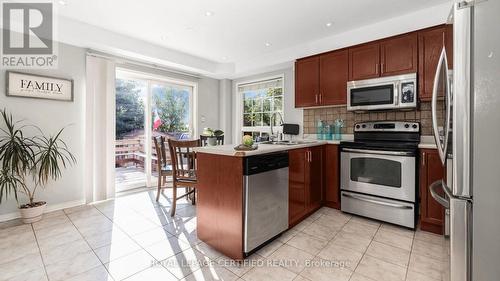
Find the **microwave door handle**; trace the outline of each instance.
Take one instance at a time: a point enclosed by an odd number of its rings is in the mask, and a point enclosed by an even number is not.
[[[441,70],[443,66],[444,57],[446,56],[444,47],[440,55],[440,56],[436,70],[433,87],[432,101],[431,105],[432,121],[435,141],[437,146],[438,153],[443,166],[446,160],[445,153],[443,145],[440,140],[438,128],[437,123],[437,106],[438,86],[440,81],[441,75]]]
[[[400,82],[396,82],[394,86],[395,94],[394,92],[394,96],[395,102],[394,100],[395,106],[397,106],[399,105],[399,94],[400,86]]]

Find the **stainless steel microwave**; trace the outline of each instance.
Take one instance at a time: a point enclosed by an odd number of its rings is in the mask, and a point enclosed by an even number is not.
[[[349,81],[347,84],[347,110],[352,111],[380,110],[395,109],[402,109],[415,108],[417,104],[417,77],[416,73],[402,75],[392,76],[356,81]]]

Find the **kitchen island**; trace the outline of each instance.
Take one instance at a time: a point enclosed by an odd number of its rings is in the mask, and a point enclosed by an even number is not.
[[[311,141],[298,144],[288,145],[260,144],[257,150],[249,151],[237,151],[230,145],[196,148],[198,167],[197,232],[198,238],[225,255],[236,260],[241,260],[245,258],[244,244],[245,228],[245,179],[244,162],[247,157],[262,155],[274,156],[290,150],[297,150],[315,147],[319,148],[328,143],[323,141]],[[288,186],[286,186],[287,191],[285,201],[288,210]],[[288,168],[286,175],[286,185],[288,185]],[[321,186],[319,190],[321,195]]]

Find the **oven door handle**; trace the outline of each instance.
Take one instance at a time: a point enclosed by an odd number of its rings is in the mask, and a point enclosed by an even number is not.
[[[356,149],[346,148],[342,148],[342,151],[358,153],[369,154],[387,155],[404,156],[410,156],[414,153],[409,152],[397,151],[384,151],[374,150]]]
[[[412,207],[407,205],[396,204],[387,202],[370,199],[366,198],[351,194],[346,193],[342,193],[342,197],[343,196],[351,198],[358,200],[367,202],[375,204],[387,206],[402,209],[412,209]]]

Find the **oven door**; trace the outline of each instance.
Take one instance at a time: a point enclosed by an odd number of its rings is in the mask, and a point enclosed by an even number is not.
[[[416,159],[415,154],[408,152],[370,150],[343,148],[341,154],[341,189],[389,198],[411,202],[415,202],[415,195]]]

